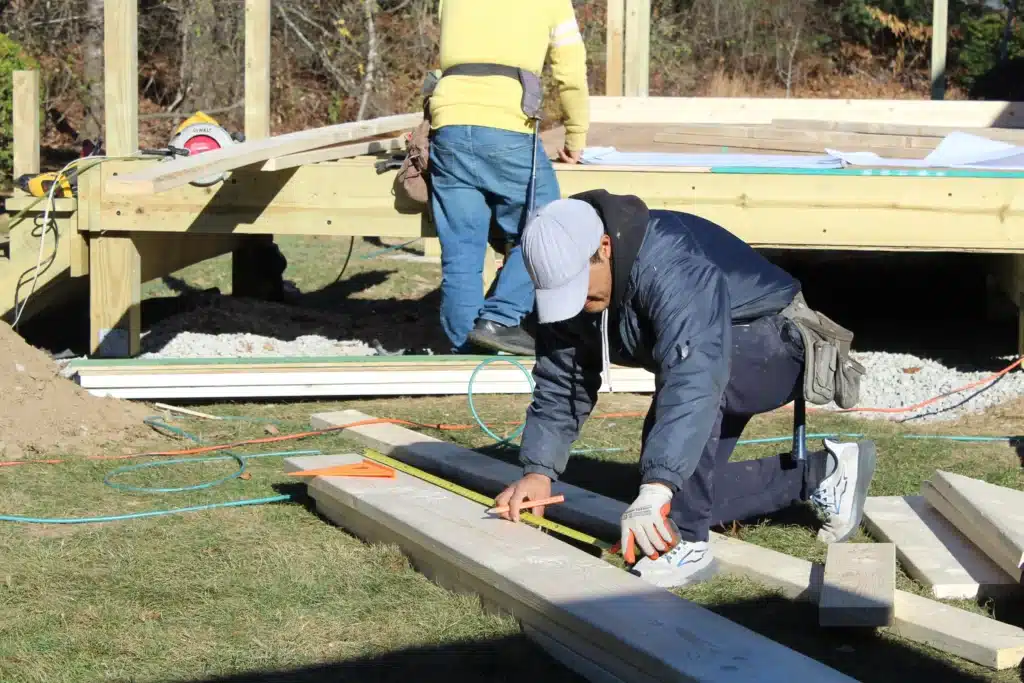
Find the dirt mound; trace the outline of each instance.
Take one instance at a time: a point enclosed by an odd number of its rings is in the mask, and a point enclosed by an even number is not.
[[[0,454],[0,460],[13,460],[66,454],[91,455],[106,452],[117,454],[130,445],[135,446],[158,440],[158,435],[141,421],[154,413],[143,405],[120,400],[92,396],[72,381],[59,376],[57,366],[47,354],[28,344],[6,323],[0,322]]]

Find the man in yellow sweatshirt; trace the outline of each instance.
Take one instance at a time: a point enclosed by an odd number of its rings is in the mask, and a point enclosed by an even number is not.
[[[534,307],[534,288],[523,261],[518,238],[526,220],[529,181],[534,160],[533,121],[523,112],[524,85],[508,75],[445,75],[437,83],[428,103],[431,122],[430,163],[431,208],[442,250],[441,324],[456,354],[478,348],[532,356],[534,341],[521,324]],[[564,114],[565,141],[558,158],[566,163],[578,163],[590,123],[585,48],[570,0],[441,0],[440,64],[442,71],[465,65],[493,64],[522,69],[539,77],[548,54]],[[491,295],[485,299],[481,287],[482,271],[491,223],[495,222],[512,246]],[[551,164],[538,142],[534,199],[536,209],[560,197],[560,190]]]

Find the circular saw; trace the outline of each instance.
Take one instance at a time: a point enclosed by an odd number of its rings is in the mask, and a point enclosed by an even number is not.
[[[202,112],[198,112],[185,120],[175,129],[168,146],[172,153],[171,158],[176,154],[183,154],[189,156],[224,148],[245,139],[242,135],[229,133],[212,117]],[[193,185],[205,187],[219,182],[225,179],[227,172],[221,172],[192,181]]]

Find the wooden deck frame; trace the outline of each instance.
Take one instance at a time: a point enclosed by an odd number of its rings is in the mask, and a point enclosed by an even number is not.
[[[297,234],[433,238],[433,226],[423,216],[397,211],[391,189],[393,174],[376,175],[371,155],[307,165],[332,151],[274,157],[231,171],[229,181],[206,189],[184,184],[150,196],[113,193],[120,183],[111,175],[147,173],[142,162],[109,162],[80,176],[80,195],[66,221],[80,230],[68,256],[71,274],[90,276],[90,352],[94,355],[129,357],[138,353],[138,280],[155,269],[145,265],[176,239],[182,264],[210,257],[210,236]],[[638,195],[654,207],[692,211],[722,223],[756,246],[769,248],[982,252],[1007,255],[1002,284],[1014,302],[1024,304],[1024,243],[1021,239],[1021,183],[1014,177],[952,177],[922,178],[896,172],[864,176],[855,173],[819,175],[756,172],[710,173],[705,169],[569,166],[554,164],[564,195],[595,187]],[[646,80],[649,0],[609,0],[606,96],[591,97],[591,121],[676,124],[729,123],[752,125],[797,119],[867,124],[920,125],[978,128],[1024,126],[1024,104],[1010,102],[646,97]],[[109,153],[133,153],[137,146],[137,0],[112,0],[107,5],[105,58]],[[270,0],[246,0],[246,126],[248,139],[259,142],[269,135]],[[161,244],[131,237],[143,232],[171,232]],[[489,251],[483,286],[494,276],[497,257]],[[1021,346],[1024,350],[1024,320],[1021,316]],[[437,254],[436,244],[428,244],[428,253]],[[240,187],[253,192],[242,198]]]

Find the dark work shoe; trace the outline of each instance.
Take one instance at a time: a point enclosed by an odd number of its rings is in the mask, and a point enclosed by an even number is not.
[[[478,319],[473,330],[468,335],[469,341],[475,345],[489,350],[518,355],[531,356],[535,354],[534,339],[520,326],[510,327],[490,320]]]

